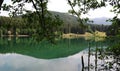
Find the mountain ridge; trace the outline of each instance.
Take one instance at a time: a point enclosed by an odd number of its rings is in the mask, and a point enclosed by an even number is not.
[[[63,20],[64,23],[71,24],[78,24],[80,22],[77,21],[77,17],[73,16],[75,15],[71,15],[68,13],[64,13],[52,11],[49,12],[54,15],[59,15],[60,19]],[[107,22],[105,21],[111,18],[103,17],[99,17],[95,18],[88,18],[94,22],[89,24],[91,24],[104,25],[111,25],[111,22]]]
[[[96,24],[100,24],[109,25],[113,24],[111,22],[107,22],[108,19],[112,19],[111,18],[103,17],[98,17],[100,18],[96,18],[90,19],[94,21],[93,23]]]

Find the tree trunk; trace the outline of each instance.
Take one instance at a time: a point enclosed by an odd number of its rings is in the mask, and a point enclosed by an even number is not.
[[[0,0],[0,9],[1,11],[1,6],[3,2],[3,0]]]

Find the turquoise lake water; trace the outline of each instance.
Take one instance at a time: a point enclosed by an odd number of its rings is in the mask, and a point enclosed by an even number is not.
[[[87,40],[84,38],[66,39],[57,40],[55,45],[45,41],[40,42],[36,42],[34,39],[30,38],[0,38],[0,71],[81,71],[82,69],[81,55],[82,56],[84,56],[84,62],[86,67],[88,63],[88,44],[91,43],[90,45],[91,49],[95,49],[96,45],[99,48],[105,48],[111,45],[110,43],[111,43],[110,41],[106,40],[99,41]],[[93,56],[91,56],[91,62],[94,63],[95,57]],[[102,63],[98,61],[98,65],[100,63]]]

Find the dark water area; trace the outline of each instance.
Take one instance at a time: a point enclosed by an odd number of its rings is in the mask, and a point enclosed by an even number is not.
[[[107,39],[99,40],[95,40],[83,38],[68,39],[64,39],[56,40],[56,44],[53,44],[46,41],[38,42],[32,38],[0,38],[0,71],[83,71],[81,70],[86,71],[117,71],[117,69],[116,68],[110,69],[112,70],[108,69],[105,70],[105,67],[109,69],[108,65],[105,66],[105,60],[110,61],[115,58],[111,55],[106,56],[110,59],[106,60],[104,54],[105,50],[104,49],[116,43]],[[84,67],[83,69],[83,63],[81,58],[83,55]]]

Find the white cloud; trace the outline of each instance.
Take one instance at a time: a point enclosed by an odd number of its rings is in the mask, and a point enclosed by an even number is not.
[[[8,16],[8,12],[6,11],[1,11],[0,14],[0,16]]]
[[[4,0],[3,4],[4,3],[11,4],[11,0]]]
[[[100,17],[106,17],[110,18],[115,16],[116,15],[112,12],[109,11],[113,8],[109,6],[106,7],[103,7],[95,10],[91,10],[89,13],[89,17],[91,18]]]
[[[48,6],[48,10],[56,11],[63,12],[69,12],[67,11],[71,8],[70,7],[67,3],[67,0],[49,0]]]
[[[69,12],[67,11],[71,9],[69,5],[67,4],[67,0],[50,0],[48,4],[48,10],[56,11],[61,12]],[[87,15],[83,15],[85,18],[87,16],[91,18],[102,17],[106,17],[110,18],[114,16],[114,13],[111,13],[109,10],[112,8],[109,6],[107,7],[103,7],[95,10],[91,10]]]

